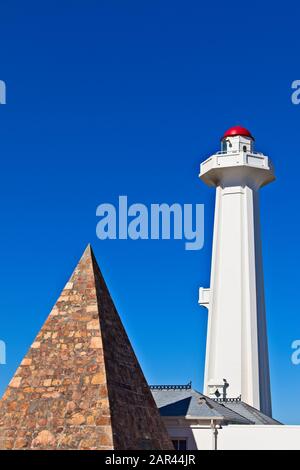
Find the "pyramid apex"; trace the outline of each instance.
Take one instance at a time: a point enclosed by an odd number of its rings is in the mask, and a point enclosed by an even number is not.
[[[93,263],[93,260],[95,260],[94,252],[90,243],[88,243],[84,250],[78,263],[77,266],[78,268],[82,263],[86,263],[87,262],[88,264]]]
[[[92,247],[90,243],[88,243],[83,253],[84,254],[92,254],[93,252],[93,251]]]

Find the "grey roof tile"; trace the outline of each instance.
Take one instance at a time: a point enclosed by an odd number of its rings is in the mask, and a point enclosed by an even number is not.
[[[282,423],[266,415],[260,411],[249,405],[241,401],[242,402],[226,402],[225,406],[233,411],[254,422],[254,424],[270,424],[275,425],[273,424],[281,425]]]
[[[215,401],[192,389],[156,389],[151,390],[156,403],[162,416],[179,416],[214,419],[219,418],[228,423],[237,424],[254,424],[251,420],[228,408],[222,404]]]

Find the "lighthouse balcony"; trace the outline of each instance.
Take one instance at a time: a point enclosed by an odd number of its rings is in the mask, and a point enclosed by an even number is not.
[[[199,177],[207,184],[210,186],[216,186],[223,183],[227,183],[243,185],[253,181],[260,187],[275,179],[272,164],[269,158],[261,153],[247,153],[243,152],[229,153],[224,153],[220,152],[213,155],[207,159],[201,164]]]
[[[224,152],[218,152],[210,157],[201,164],[200,169],[200,175],[208,171],[213,168],[224,167],[230,167],[239,165],[252,166],[265,169],[270,169],[270,161],[268,157],[261,153],[254,153],[234,152],[230,153]]]

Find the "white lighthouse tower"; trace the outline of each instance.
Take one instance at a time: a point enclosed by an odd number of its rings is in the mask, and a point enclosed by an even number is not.
[[[204,393],[211,397],[220,396],[225,390],[228,398],[238,398],[271,416],[271,401],[263,277],[261,243],[259,221],[259,189],[275,179],[271,162],[268,157],[254,151],[254,139],[247,129],[237,126],[228,130],[221,140],[222,150],[211,156],[201,164],[200,177],[207,185],[216,187],[216,197],[210,289],[200,288],[199,303],[208,308],[208,326],[205,370]]]

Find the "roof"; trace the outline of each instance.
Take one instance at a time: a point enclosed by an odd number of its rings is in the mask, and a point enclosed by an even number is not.
[[[212,419],[219,420],[227,424],[282,424],[272,418],[265,415],[260,411],[241,401],[233,401],[221,402],[210,398],[193,389],[189,386],[163,386],[159,387],[155,386],[151,388],[154,399],[162,417],[181,417],[201,419]]]
[[[233,411],[238,413],[248,419],[254,422],[254,424],[279,424],[277,425],[283,424],[278,421],[266,415],[260,411],[244,402],[240,401],[240,402],[237,401],[233,402],[227,402],[225,406]]]
[[[235,126],[230,128],[226,131],[221,139],[222,140],[227,137],[239,136],[243,136],[251,138],[253,141],[254,139],[250,131],[247,129],[243,127],[239,126]]]
[[[213,419],[223,421],[229,424],[254,424],[249,419],[226,407],[222,404],[215,401],[198,392],[191,388],[162,388],[156,389],[151,389],[156,404],[159,409],[161,416],[166,417],[181,417],[201,419]]]

